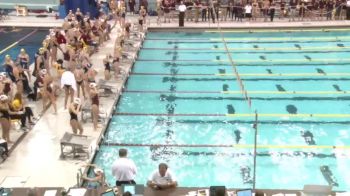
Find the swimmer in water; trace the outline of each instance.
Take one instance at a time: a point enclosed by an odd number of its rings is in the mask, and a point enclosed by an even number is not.
[[[304,137],[305,141],[308,145],[314,145],[316,144],[313,138],[313,134],[309,131],[301,131],[301,136]]]

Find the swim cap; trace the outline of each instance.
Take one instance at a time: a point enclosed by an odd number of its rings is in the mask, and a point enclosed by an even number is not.
[[[80,104],[81,102],[80,98],[75,98],[74,101],[75,104]]]
[[[47,70],[45,69],[43,69],[39,72],[43,75],[47,74]]]
[[[103,170],[99,168],[95,168],[94,171],[95,175],[96,174],[99,172],[103,173]]]
[[[6,72],[0,72],[0,76],[4,77],[8,77],[7,76]]]
[[[22,104],[20,102],[18,99],[16,99],[12,101],[12,105],[15,110],[20,109]]]
[[[5,95],[1,95],[0,98],[1,101],[4,101],[8,99],[9,98]]]
[[[98,85],[95,83],[90,83],[89,87],[92,88],[96,87]]]
[[[43,49],[45,48],[40,48],[39,51],[40,54],[43,54],[45,50]]]

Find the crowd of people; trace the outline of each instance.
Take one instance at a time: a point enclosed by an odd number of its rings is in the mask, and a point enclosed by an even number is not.
[[[266,21],[273,21],[276,16],[280,19],[287,18],[291,21],[308,19],[313,20],[341,20],[345,19],[350,20],[350,0],[313,0],[309,1],[305,0],[282,0],[278,1],[268,0],[217,0],[210,1],[208,0],[204,1],[196,0],[185,0],[184,3],[187,7],[185,15],[187,21],[192,21],[197,22],[202,21],[210,21],[214,23],[219,20],[224,21],[230,20],[241,21],[245,18],[250,21],[255,21],[260,18],[262,18]],[[175,0],[157,0],[157,6],[156,10],[158,15],[158,22],[164,21],[165,22],[170,22],[170,18],[178,9],[179,2]]]
[[[35,54],[35,56],[29,56],[24,47],[19,51],[18,56],[14,56],[6,55],[3,65],[4,72],[0,72],[0,122],[2,129],[2,143],[6,144],[6,152],[8,156],[7,143],[13,143],[10,136],[11,125],[15,122],[20,122],[22,131],[26,131],[35,124],[33,108],[29,107],[28,102],[42,102],[42,108],[36,108],[35,112],[40,110],[36,116],[41,116],[43,112],[53,110],[53,114],[57,114],[58,106],[56,102],[58,97],[64,93],[64,105],[62,106],[70,117],[70,123],[73,133],[78,134],[84,134],[84,129],[80,122],[78,117],[83,106],[88,106],[91,110],[91,114],[93,125],[95,131],[99,128],[98,124],[100,108],[100,101],[98,85],[96,78],[98,73],[96,67],[98,65],[93,65],[90,56],[98,50],[110,37],[111,29],[119,24],[121,30],[115,42],[114,51],[111,51],[102,62],[104,66],[104,79],[107,81],[112,78],[112,71],[114,71],[114,78],[119,78],[121,75],[121,66],[120,62],[122,58],[124,40],[129,38],[131,23],[125,21],[125,5],[121,4],[114,7],[111,0],[107,14],[101,8],[99,17],[92,20],[88,14],[84,15],[79,8],[74,12],[70,10],[63,22],[62,28],[56,28],[50,29],[41,46]],[[141,24],[139,30],[144,30]],[[34,62],[32,67],[31,63],[31,58]]]

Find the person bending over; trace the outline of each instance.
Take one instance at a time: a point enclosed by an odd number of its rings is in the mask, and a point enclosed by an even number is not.
[[[160,163],[157,170],[154,171],[149,178],[147,184],[148,186],[154,189],[164,189],[173,188],[177,186],[177,182],[174,176],[170,170],[168,168],[167,164],[163,163]]]

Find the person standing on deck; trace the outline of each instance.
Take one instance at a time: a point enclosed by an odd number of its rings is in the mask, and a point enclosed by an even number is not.
[[[346,19],[349,20],[350,20],[350,0],[347,0],[346,3]]]
[[[270,19],[270,20],[272,23],[274,18],[275,12],[275,7],[274,3],[272,3],[269,9]]]
[[[124,184],[136,184],[136,182],[134,181],[137,171],[136,165],[135,164],[132,160],[127,158],[127,149],[119,149],[119,159],[115,160],[115,161],[112,166],[112,175],[115,177],[116,181],[116,186],[120,186]]]
[[[185,12],[187,8],[186,9],[186,4],[185,6],[182,0],[178,8],[179,12],[179,27],[183,27],[184,26],[184,22]]]

